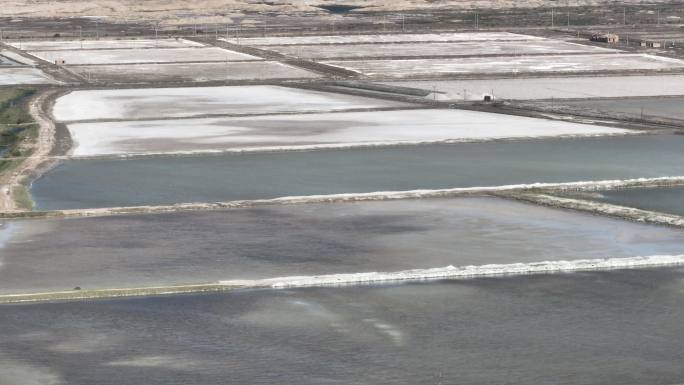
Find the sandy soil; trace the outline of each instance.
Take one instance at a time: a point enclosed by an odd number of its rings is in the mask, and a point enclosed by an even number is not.
[[[148,19],[177,19],[179,14],[192,12],[198,15],[191,20],[204,19],[215,21],[216,15],[224,15],[224,19],[230,17],[225,10],[233,13],[250,12],[315,12],[323,14],[328,13],[316,6],[331,3],[325,0],[275,0],[267,2],[246,0],[204,0],[200,2],[192,2],[184,0],[55,0],[11,0],[2,2],[2,14],[6,16],[42,17],[108,16],[120,19],[143,18]],[[541,0],[472,0],[468,1],[456,0],[447,0],[436,2],[421,0],[352,0],[343,2],[347,5],[361,6],[367,11],[388,11],[449,8],[449,9],[474,9],[529,8],[548,6],[550,2]],[[563,5],[574,6],[584,6],[609,4],[613,1],[601,0],[569,0]],[[625,4],[642,4],[667,3],[663,0],[654,0],[647,2],[639,0],[625,0]]]

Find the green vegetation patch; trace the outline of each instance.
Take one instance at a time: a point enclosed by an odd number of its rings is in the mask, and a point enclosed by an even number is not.
[[[18,208],[25,210],[32,210],[34,205],[30,194],[27,187],[22,185],[23,186],[16,186],[13,191],[13,196]]]
[[[37,137],[38,127],[29,113],[27,108],[28,100],[37,90],[30,88],[12,88],[0,90],[0,156],[0,171],[9,168],[13,162],[5,159],[9,157],[18,157],[27,156],[26,151],[22,149],[20,145],[23,141],[35,139]]]

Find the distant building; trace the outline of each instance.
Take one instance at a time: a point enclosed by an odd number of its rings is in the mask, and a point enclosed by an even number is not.
[[[619,42],[619,36],[616,34],[592,34],[591,38],[590,39],[591,41],[614,44]]]
[[[640,44],[641,47],[656,48],[661,48],[662,46],[663,45],[659,42],[651,41],[641,41]]]

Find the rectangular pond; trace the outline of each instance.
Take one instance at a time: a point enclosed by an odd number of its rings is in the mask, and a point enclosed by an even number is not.
[[[234,44],[253,45],[286,45],[309,44],[349,44],[372,43],[395,43],[418,42],[446,42],[477,41],[481,42],[494,41],[514,41],[543,40],[543,38],[529,35],[516,34],[507,32],[474,32],[470,33],[445,33],[437,34],[433,33],[407,34],[388,33],[384,34],[363,34],[304,36],[257,37],[236,39],[232,38],[218,40],[225,40]]]
[[[48,210],[55,209],[152,205],[186,202],[207,202],[303,195],[488,186],[541,182],[562,182],[684,175],[684,135],[649,135],[640,136],[471,143],[385,148],[204,156],[72,160],[64,162],[34,182],[31,191],[38,209]]]
[[[203,47],[203,44],[188,40],[182,39],[123,39],[111,40],[100,39],[96,40],[60,40],[26,41],[7,43],[14,47],[29,51],[52,50],[96,49],[115,49],[168,48]]]
[[[617,99],[574,101],[564,101],[557,103],[582,110],[587,110],[600,113],[606,116],[625,116],[633,118],[661,118],[679,120],[684,120],[684,97],[647,97],[643,98],[633,98]]]
[[[101,82],[132,83],[157,82],[200,82],[238,80],[271,79],[291,79],[314,78],[320,77],[317,73],[273,61],[265,61],[263,62],[223,62],[187,63],[137,64],[103,65],[87,65],[69,67],[72,71],[88,79]]]
[[[570,196],[574,197],[624,206],[684,216],[684,187],[679,186],[675,187],[645,188],[635,188],[573,194]]]
[[[682,339],[684,332],[684,270],[635,270],[469,280],[388,286],[247,291],[224,294],[0,306],[0,383],[7,385],[44,384],[126,384],[130,385],[205,384],[503,384],[676,384],[684,377]]]
[[[577,136],[621,135],[635,132],[618,128],[480,112],[449,109],[414,109],[406,110],[359,112],[294,114],[265,116],[162,120],[71,123],[67,125],[74,144],[71,154],[77,157],[129,154],[141,154],[226,151],[232,152],[295,149],[340,148],[438,142],[481,141],[498,139]]]
[[[512,99],[517,100],[573,98],[577,99],[675,95],[684,95],[684,75],[635,75],[634,76],[562,77],[554,77],[499,79],[480,79],[452,81],[448,80],[430,81],[400,81],[384,83],[390,85],[410,87],[441,92],[436,96],[442,100],[483,100],[484,95],[492,95],[498,99]],[[597,101],[588,102],[590,106]]]
[[[363,44],[329,44],[266,46],[259,48],[275,51],[287,55],[312,59],[358,58],[369,57],[411,57],[434,56],[520,55],[539,54],[584,53],[602,53],[614,51],[605,48],[550,40],[532,40],[528,41],[497,41],[484,43],[480,42],[422,43],[408,43],[398,44],[394,43],[382,44],[377,43]]]
[[[65,60],[66,65],[126,64],[133,63],[168,63],[195,62],[244,61],[261,60],[260,58],[245,54],[216,47],[200,47],[198,48],[156,48],[134,49],[111,49],[77,50],[39,51],[30,51],[31,55],[50,62],[57,60]]]
[[[65,122],[88,120],[129,120],[220,115],[272,114],[341,111],[353,109],[398,107],[409,106],[408,104],[364,97],[286,87],[265,85],[246,86],[163,88],[110,89],[106,90],[76,90],[58,98],[53,109],[53,114],[57,120]]]
[[[187,213],[130,215],[94,218],[7,221],[0,228],[0,294],[93,288],[133,287],[210,282],[225,280],[380,271],[399,271],[408,269],[507,263],[684,254],[684,231],[628,222],[493,198],[478,197],[297,205]]]
[[[0,67],[0,86],[4,85],[37,84],[53,84],[57,82],[41,71],[39,69],[35,68],[20,66],[7,66],[5,67]]]
[[[433,76],[451,74],[508,74],[549,72],[554,73],[628,71],[632,70],[653,71],[675,70],[684,68],[684,61],[665,57],[642,54],[585,54],[577,55],[517,56],[508,56],[476,58],[420,59],[390,60],[385,59],[371,60],[330,60],[322,63],[351,70],[368,76],[403,77]]]

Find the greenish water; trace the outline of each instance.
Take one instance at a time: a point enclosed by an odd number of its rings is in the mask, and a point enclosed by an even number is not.
[[[270,198],[295,195],[374,192],[379,191],[485,186],[540,182],[561,182],[684,175],[684,136],[671,135],[644,136],[473,143],[386,148],[210,156],[166,157],[107,160],[78,160],[66,161],[33,183],[31,190],[38,209],[57,209],[166,204],[182,202],[202,202]]]
[[[59,385],[90,384],[162,385],[177,384],[399,384],[522,384],[602,385],[607,384],[678,384],[684,377],[684,339],[684,273],[681,268],[514,277],[400,285],[294,290],[264,290],[236,292],[220,295],[197,295],[6,306],[0,307],[0,382],[4,385],[44,384]]]

